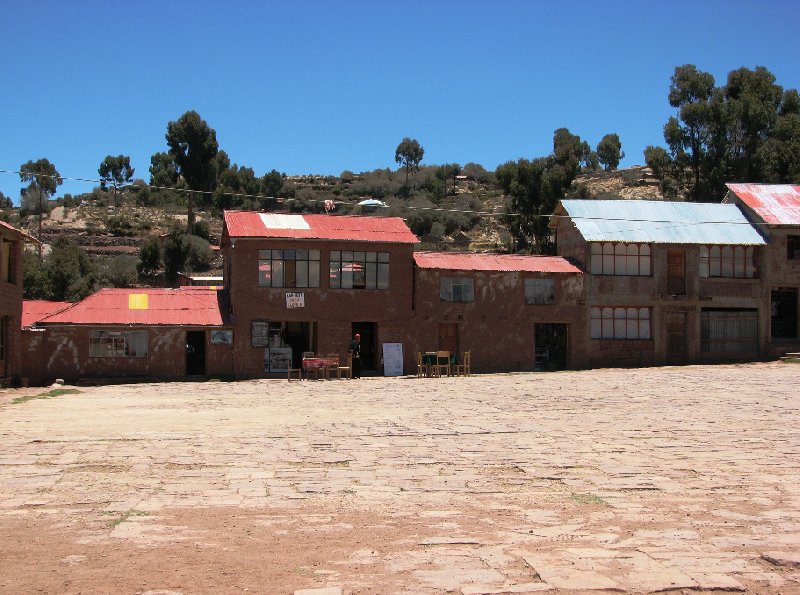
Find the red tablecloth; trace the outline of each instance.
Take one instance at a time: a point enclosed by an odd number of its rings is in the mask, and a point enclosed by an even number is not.
[[[328,367],[339,366],[339,358],[317,357],[312,358],[303,358],[302,363],[303,370],[314,370]]]

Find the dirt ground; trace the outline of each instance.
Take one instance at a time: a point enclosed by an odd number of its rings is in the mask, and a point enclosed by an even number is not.
[[[560,593],[745,591],[749,593],[800,593],[800,365],[770,363],[760,364],[488,375],[437,379],[413,377],[291,382],[272,380],[75,387],[78,392],[30,399],[50,389],[0,390],[0,593],[294,593],[326,595],[358,593]]]

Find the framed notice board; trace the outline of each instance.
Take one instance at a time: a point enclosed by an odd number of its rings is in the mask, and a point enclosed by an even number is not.
[[[403,375],[403,350],[402,343],[382,343],[383,351],[384,376],[399,376]]]

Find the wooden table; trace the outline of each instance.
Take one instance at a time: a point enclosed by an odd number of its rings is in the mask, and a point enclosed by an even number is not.
[[[316,374],[318,379],[320,371],[325,371],[326,368],[333,367],[338,367],[340,365],[339,358],[325,357],[307,357],[302,359],[302,369],[306,372],[307,376],[313,370]]]

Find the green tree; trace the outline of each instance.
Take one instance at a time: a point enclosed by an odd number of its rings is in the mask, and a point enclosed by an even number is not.
[[[216,183],[218,166],[217,157],[219,148],[216,138],[216,132],[194,111],[185,112],[177,121],[168,122],[166,137],[169,150],[179,173],[186,182],[190,191],[187,197],[187,233],[192,234],[195,219],[194,210],[194,191],[198,192],[202,203],[210,203],[211,195]]]
[[[618,167],[620,160],[625,157],[618,134],[606,134],[597,145],[596,152],[597,159],[606,171],[613,171]]]
[[[273,168],[271,171],[264,175],[261,181],[261,190],[265,198],[262,201],[262,209],[267,210],[272,206],[272,199],[279,196],[283,187],[285,180],[285,174],[282,174]]]
[[[129,255],[119,255],[103,258],[100,262],[98,268],[98,282],[100,286],[107,287],[114,287],[123,288],[136,286],[138,279],[138,275],[137,266],[139,262],[137,258]]]
[[[74,241],[62,236],[55,239],[51,246],[51,251],[46,260],[46,271],[50,294],[47,299],[59,301],[78,301],[90,295],[94,290],[96,279],[96,269],[86,252]]]
[[[137,266],[138,271],[145,275],[152,275],[158,271],[162,265],[162,247],[159,238],[152,236],[148,236],[142,243],[139,250],[139,263]]]
[[[762,177],[757,156],[758,152],[774,131],[784,93],[782,87],[775,84],[775,76],[762,66],[755,69],[740,68],[729,73],[724,93],[728,135],[728,159],[729,171],[733,178],[738,180],[757,181]]]
[[[407,195],[409,191],[408,181],[410,168],[417,170],[424,155],[424,149],[416,139],[411,139],[406,137],[397,145],[395,156],[395,161],[403,167],[405,167],[406,172],[405,181],[405,191]]]
[[[131,182],[135,170],[130,165],[130,157],[121,155],[115,156],[107,155],[97,170],[101,179],[101,188],[105,189],[110,183],[114,190],[114,204],[117,205],[117,189],[122,186]]]
[[[166,282],[170,285],[174,285],[177,280],[177,276],[185,267],[187,252],[187,248],[185,240],[186,235],[179,227],[173,227],[168,234],[164,241],[163,250],[163,258]]]
[[[45,157],[34,162],[31,160],[20,166],[20,181],[29,183],[28,187],[22,191],[22,195],[31,195],[37,198],[37,212],[39,216],[38,227],[38,238],[42,238],[42,218],[49,199],[56,191],[63,181],[55,166],[48,161]],[[38,252],[41,259],[41,244]]]
[[[668,98],[671,106],[678,109],[677,115],[670,118],[664,128],[664,137],[669,150],[662,152],[651,146],[645,150],[645,159],[661,182],[662,188],[674,195],[683,195],[694,201],[720,201],[726,193],[725,182],[733,180],[742,182],[789,181],[791,162],[796,159],[796,149],[792,139],[796,137],[793,121],[793,89],[786,92],[775,82],[775,76],[762,66],[752,70],[741,68],[729,73],[726,85],[715,88],[713,76],[700,71],[693,65],[685,65],[675,68]]]
[[[435,172],[435,177],[444,183],[444,195],[447,195],[447,185],[448,181],[452,181],[453,187],[453,195],[456,191],[457,176],[462,172],[462,167],[457,163],[441,165]]]
[[[772,183],[779,183],[800,184],[800,97],[796,90],[787,90],[784,94],[774,128],[773,133],[758,150],[757,155],[764,181]]]
[[[499,166],[496,171],[497,181],[503,191],[510,197],[509,214],[507,222],[514,241],[514,250],[518,252],[531,252],[539,254],[553,254],[555,249],[554,239],[548,227],[549,220],[557,203],[564,197],[591,151],[587,143],[564,128],[554,131],[553,152],[550,156],[528,160],[510,161]]]
[[[178,182],[179,176],[177,165],[171,155],[165,152],[158,152],[151,156],[151,165],[149,169],[150,175],[150,184],[153,186],[170,188],[175,186]]]

